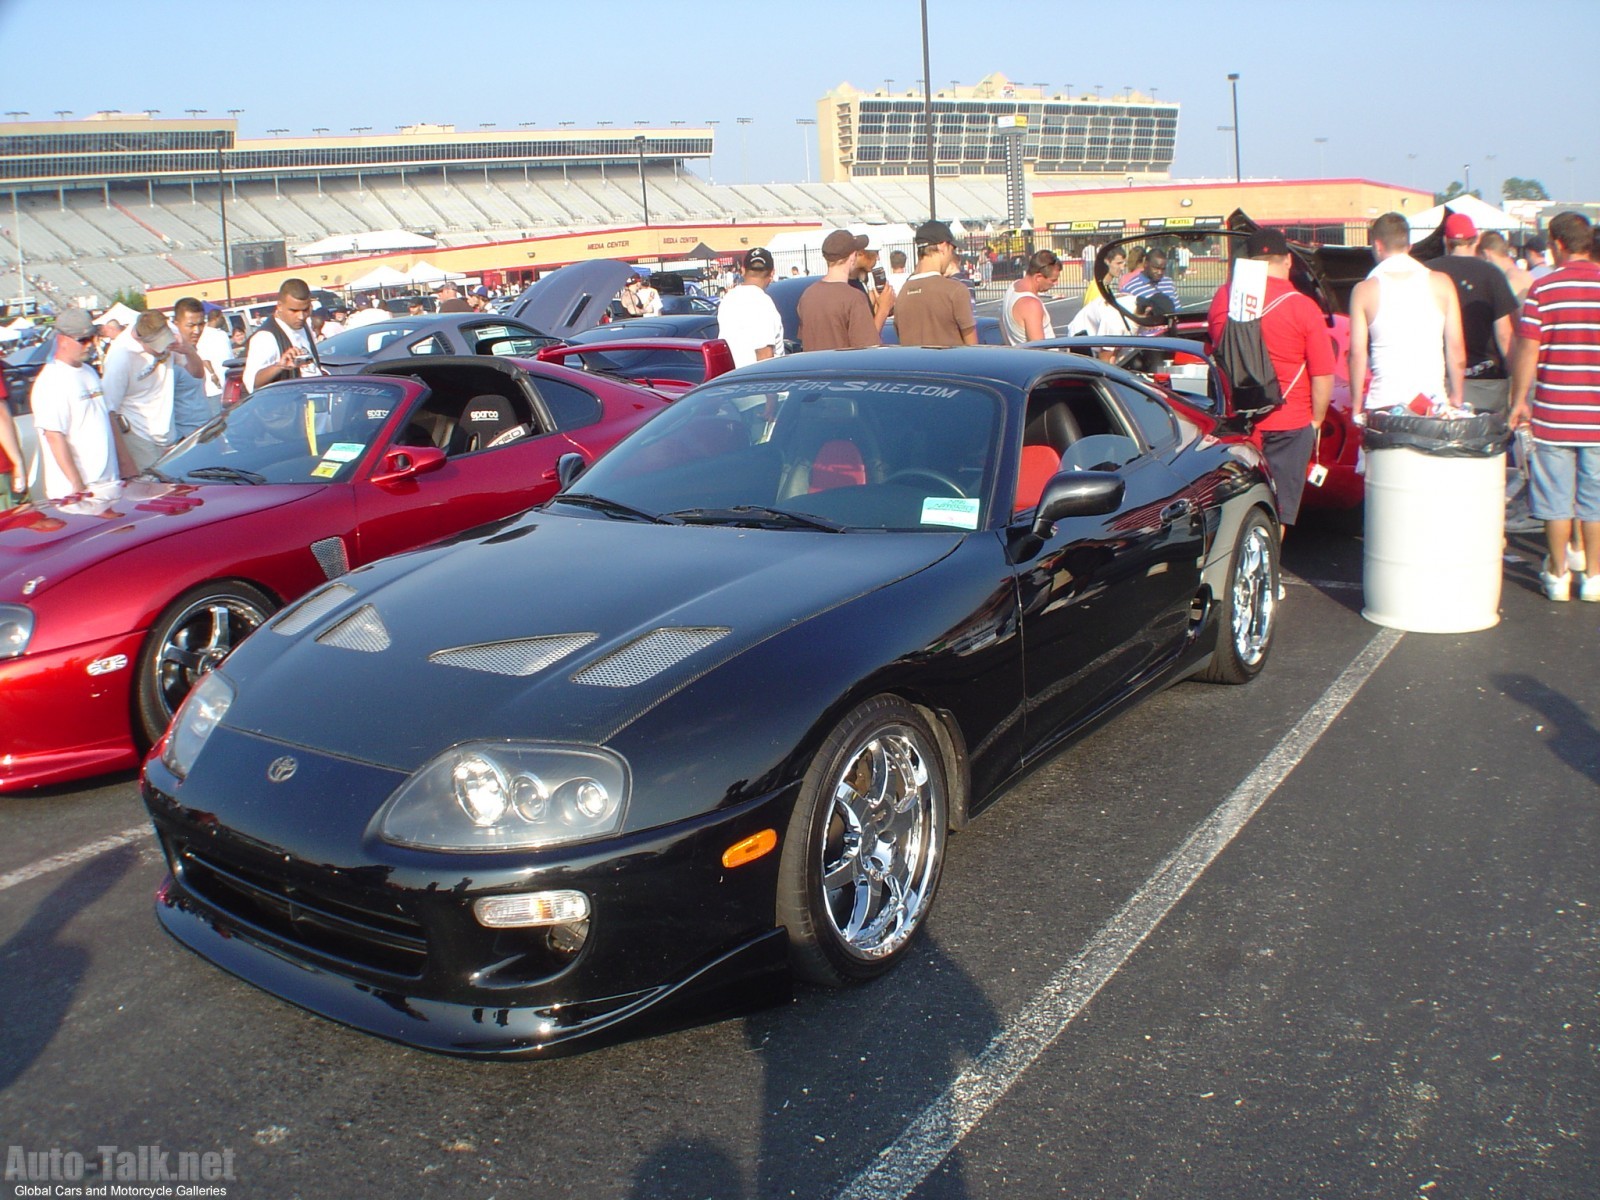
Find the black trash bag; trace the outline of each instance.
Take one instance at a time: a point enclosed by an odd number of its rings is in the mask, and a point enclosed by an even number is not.
[[[1418,416],[1400,407],[1370,411],[1363,438],[1363,446],[1366,451],[1405,448],[1438,457],[1491,457],[1503,453],[1512,438],[1504,415],[1492,412],[1479,413],[1461,420]]]

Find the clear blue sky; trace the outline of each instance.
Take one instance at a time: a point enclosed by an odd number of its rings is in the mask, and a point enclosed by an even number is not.
[[[240,108],[243,136],[369,126],[378,131],[421,121],[516,128],[519,123],[721,121],[711,173],[719,181],[800,179],[817,158],[794,119],[814,116],[816,99],[838,83],[905,88],[922,75],[918,0],[621,2],[381,0],[209,0],[176,6],[105,0],[0,0],[0,108],[52,120],[55,110],[160,109],[165,116]],[[1175,178],[1232,175],[1228,71],[1238,71],[1243,170],[1247,177],[1360,176],[1438,190],[1470,168],[1472,181],[1494,202],[1505,176],[1539,177],[1555,199],[1600,198],[1600,0],[1153,0],[1122,4],[1037,0],[929,0],[932,74],[937,86],[1001,71],[1016,82],[1117,92],[1128,85],[1181,103]]]

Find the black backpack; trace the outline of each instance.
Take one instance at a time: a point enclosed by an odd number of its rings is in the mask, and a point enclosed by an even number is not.
[[[1215,354],[1217,363],[1230,383],[1233,407],[1236,413],[1264,414],[1280,408],[1285,400],[1275,369],[1262,340],[1262,318],[1292,293],[1285,293],[1266,306],[1259,317],[1243,321],[1227,318]]]

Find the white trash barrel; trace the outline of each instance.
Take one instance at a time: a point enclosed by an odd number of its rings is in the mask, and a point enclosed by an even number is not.
[[[1402,630],[1432,633],[1459,633],[1487,629],[1498,623],[1502,576],[1506,468],[1504,452],[1486,457],[1440,457],[1405,447],[1365,451],[1364,617],[1373,623]]]

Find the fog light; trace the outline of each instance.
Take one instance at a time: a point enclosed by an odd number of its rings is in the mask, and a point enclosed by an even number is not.
[[[587,894],[571,890],[553,891],[479,898],[473,904],[475,916],[482,925],[492,928],[520,928],[567,924],[585,920],[591,914]]]

